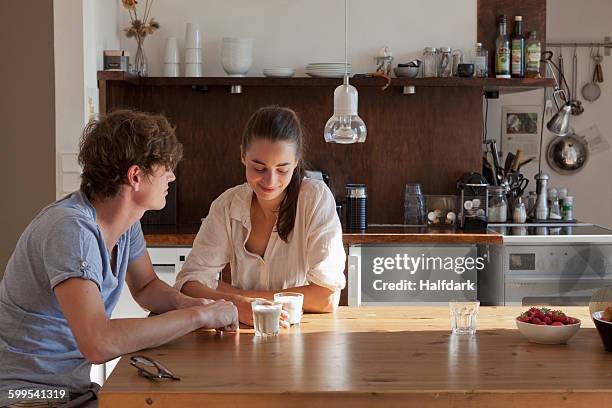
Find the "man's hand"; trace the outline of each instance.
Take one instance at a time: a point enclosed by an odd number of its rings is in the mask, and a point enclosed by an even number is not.
[[[238,331],[239,326],[238,319],[238,311],[235,305],[231,302],[220,300],[211,302],[205,299],[193,299],[195,300],[208,301],[210,303],[193,306],[193,308],[198,314],[199,323],[201,328],[212,329],[216,329],[226,331]]]

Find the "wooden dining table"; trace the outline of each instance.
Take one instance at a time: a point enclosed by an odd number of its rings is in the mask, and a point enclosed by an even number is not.
[[[563,307],[567,314],[581,319],[581,329],[567,344],[547,345],[530,343],[517,329],[514,319],[527,308],[511,307],[480,307],[475,335],[451,335],[448,308],[433,307],[340,307],[335,314],[305,314],[300,325],[281,330],[279,335],[266,338],[255,337],[252,327],[233,333],[218,333],[206,330],[196,331],[163,346],[138,352],[159,361],[180,377],[180,381],[146,379],[129,364],[129,356],[123,357],[103,387],[99,396],[100,407],[315,407],[491,407],[583,407],[594,408],[612,407],[612,354],[605,351],[586,307]]]

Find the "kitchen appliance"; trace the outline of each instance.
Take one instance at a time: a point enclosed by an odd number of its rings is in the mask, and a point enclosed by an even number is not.
[[[612,284],[612,230],[591,224],[579,223],[569,226],[565,224],[508,224],[489,228],[494,232],[501,233],[505,243],[501,246],[488,246],[488,261],[478,275],[478,297],[485,305],[519,305],[523,306],[538,305],[587,305],[590,298],[597,289]]]
[[[129,71],[129,52],[121,50],[104,50],[103,55],[103,62],[104,70],[113,71]]]
[[[346,184],[346,205],[345,224],[347,229],[364,230],[368,228],[367,209],[367,188],[365,184]]]
[[[457,186],[460,192],[459,197],[459,226],[466,231],[486,231],[488,221],[487,217],[488,199],[487,189],[488,184],[483,176],[477,173],[467,173],[458,181]]]

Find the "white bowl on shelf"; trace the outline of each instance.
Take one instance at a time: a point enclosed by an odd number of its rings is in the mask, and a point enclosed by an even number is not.
[[[163,72],[163,76],[166,77],[179,77],[180,75],[180,64],[178,63],[164,63]]]
[[[291,68],[268,68],[263,70],[263,75],[267,77],[271,77],[286,78],[292,77],[295,73],[295,69]]]
[[[203,75],[203,68],[201,63],[186,63],[185,66],[185,76],[188,77],[202,77]]]
[[[251,67],[253,62],[253,47],[254,41],[250,38],[242,38],[224,37],[222,40],[221,59],[222,65],[226,73],[230,76],[245,76],[248,71]]]
[[[517,327],[520,333],[527,338],[530,342],[542,344],[564,344],[579,331],[581,323],[580,321],[574,324],[560,326],[544,325],[539,325],[531,323],[522,322],[517,319],[516,321]]]

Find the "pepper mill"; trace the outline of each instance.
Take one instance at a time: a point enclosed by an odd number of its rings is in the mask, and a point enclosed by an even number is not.
[[[549,178],[547,174],[540,171],[535,177],[537,198],[535,208],[535,219],[539,221],[546,220],[548,219],[548,213],[549,211],[547,203],[547,185]]]

